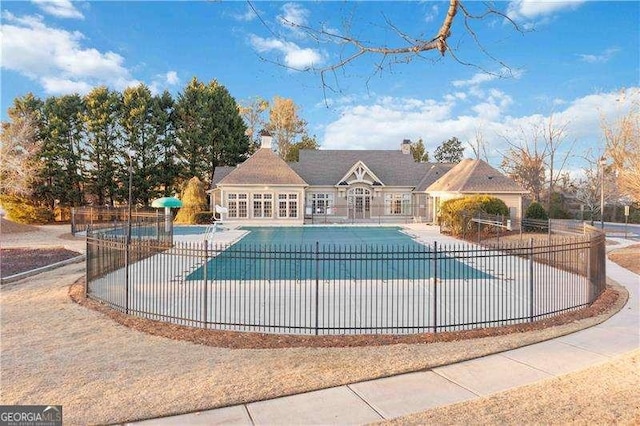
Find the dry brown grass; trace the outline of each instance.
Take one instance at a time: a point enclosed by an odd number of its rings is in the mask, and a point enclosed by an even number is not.
[[[607,315],[542,330],[463,341],[360,347],[330,348],[234,349],[207,346],[150,335],[123,326],[104,315],[76,304],[68,296],[69,285],[83,275],[83,265],[70,265],[18,283],[4,286],[0,294],[2,349],[0,354],[2,387],[0,397],[3,404],[63,404],[66,424],[113,423],[201,410],[259,400],[434,367],[517,347],[571,332],[603,320]]]
[[[38,229],[36,226],[21,224],[16,223],[0,217],[0,226],[2,234],[13,234],[38,231]]]
[[[610,362],[560,377],[550,379],[476,400],[433,409],[424,412],[395,419],[385,423],[406,425],[417,424],[436,424],[440,425],[477,424],[482,425],[505,424],[531,425],[550,424],[622,424],[638,424],[640,420],[640,349],[617,358]]]
[[[622,267],[640,275],[640,244],[636,244],[620,249],[615,250],[608,255],[609,259]]]

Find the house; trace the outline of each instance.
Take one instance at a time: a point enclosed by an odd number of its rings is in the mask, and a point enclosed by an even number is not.
[[[410,153],[410,140],[403,141],[400,150],[301,150],[298,162],[286,163],[271,148],[271,136],[263,133],[261,148],[244,162],[235,167],[219,167],[215,170],[210,194],[211,204],[225,206],[229,211],[223,219],[281,224],[353,222],[434,222],[437,217],[439,203],[447,199],[472,194],[489,194],[503,199],[511,211],[512,219],[520,219],[522,212],[522,196],[528,192],[482,160],[463,160],[460,164],[420,163],[415,161]]]

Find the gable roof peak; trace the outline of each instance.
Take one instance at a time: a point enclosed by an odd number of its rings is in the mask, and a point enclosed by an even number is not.
[[[307,184],[280,156],[268,148],[261,148],[219,181],[217,185],[284,185],[307,186]]]

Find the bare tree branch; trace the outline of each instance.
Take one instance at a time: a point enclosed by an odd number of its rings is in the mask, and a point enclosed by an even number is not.
[[[404,45],[396,47],[372,44],[347,32],[342,34],[324,27],[316,28],[298,22],[294,22],[281,18],[281,22],[294,29],[305,34],[318,43],[332,43],[343,46],[345,54],[340,56],[336,62],[323,66],[310,65],[301,70],[317,72],[320,76],[326,104],[328,104],[326,93],[328,89],[333,92],[340,91],[336,72],[357,60],[367,55],[378,55],[382,58],[375,63],[373,75],[378,75],[393,64],[410,62],[415,58],[436,60],[423,55],[427,52],[438,51],[441,59],[448,52],[452,59],[462,65],[475,68],[490,75],[504,77],[504,70],[510,71],[510,67],[490,53],[484,46],[472,26],[472,22],[482,20],[492,16],[508,21],[517,32],[522,32],[519,26],[507,15],[493,8],[492,4],[484,3],[486,10],[479,14],[473,14],[462,4],[461,0],[449,0],[447,10],[438,30],[431,39],[416,38],[403,31],[382,13],[386,26],[391,29],[402,41]],[[493,72],[479,65],[464,60],[454,53],[454,49],[449,44],[449,39],[452,34],[452,27],[458,15],[462,15],[464,29],[471,37],[476,45],[483,54],[501,66],[503,71],[499,72]],[[275,38],[280,39],[259,14],[252,1],[248,0],[250,7],[259,18],[261,23]],[[267,62],[277,63],[287,69],[296,69],[285,64],[267,60]],[[330,84],[326,74],[333,74],[334,84]]]

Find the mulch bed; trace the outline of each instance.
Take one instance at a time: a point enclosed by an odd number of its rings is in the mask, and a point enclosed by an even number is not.
[[[35,269],[49,265],[81,255],[81,253],[65,249],[61,248],[52,248],[40,249],[26,248],[4,249],[0,250],[1,266],[1,271],[2,277],[6,277]]]
[[[69,287],[69,297],[78,304],[102,313],[118,323],[135,330],[152,335],[210,346],[238,349],[262,349],[300,347],[349,347],[446,342],[505,335],[515,333],[524,333],[570,323],[613,311],[614,307],[620,308],[625,301],[618,290],[608,286],[601,296],[589,307],[534,322],[507,326],[456,332],[427,333],[407,335],[378,335],[310,336],[288,335],[201,329],[130,316],[115,310],[102,303],[86,298],[84,276]]]

